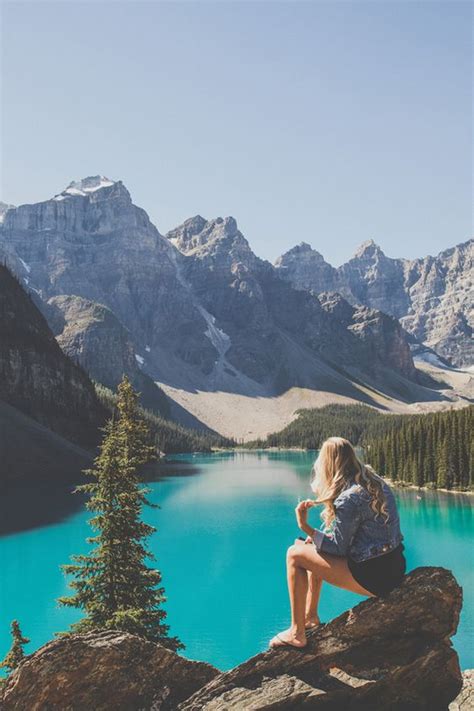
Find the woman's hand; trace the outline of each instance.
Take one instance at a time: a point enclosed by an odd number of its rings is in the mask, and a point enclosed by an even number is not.
[[[306,500],[299,503],[295,509],[295,513],[298,526],[302,531],[306,533],[310,536],[313,534],[315,529],[308,525],[307,520],[308,509],[316,505],[314,501],[310,500]]]

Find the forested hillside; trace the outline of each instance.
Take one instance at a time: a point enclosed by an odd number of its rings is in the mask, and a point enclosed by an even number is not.
[[[460,410],[412,416],[382,416],[383,420],[374,423],[365,436],[367,459],[380,473],[391,478],[419,486],[430,485],[439,488],[474,489],[474,440],[473,436],[474,414],[474,405]]]
[[[329,406],[319,409],[301,410],[296,420],[278,433],[271,434],[267,439],[253,442],[252,447],[269,447],[318,449],[326,438],[332,436],[344,436],[354,444],[364,448],[364,457],[379,473],[392,479],[420,486],[429,485],[439,488],[453,488],[466,490],[474,488],[474,440],[472,435],[474,420],[474,406],[461,409],[418,415],[387,415],[363,405],[350,406]]]
[[[211,449],[233,446],[234,442],[210,431],[203,430],[199,431],[186,428],[171,421],[158,416],[148,410],[141,409],[141,413],[145,420],[152,435],[153,441],[158,450],[164,453],[169,454],[202,451],[211,451]],[[96,383],[96,389],[99,399],[109,412],[113,411],[115,407],[116,395],[108,389]]]

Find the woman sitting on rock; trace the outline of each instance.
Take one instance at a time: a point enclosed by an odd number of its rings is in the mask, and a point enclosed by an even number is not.
[[[302,648],[307,644],[306,630],[319,625],[318,606],[321,587],[323,581],[358,594],[368,596],[384,596],[401,583],[407,565],[403,553],[404,548],[396,502],[389,486],[368,466],[359,461],[350,441],[339,437],[332,437],[324,442],[313,467],[311,487],[317,499],[300,502],[295,510],[298,526],[309,537],[296,540],[287,552],[287,573],[292,620],[290,628],[276,635],[270,642],[270,647],[291,646]],[[307,521],[308,510],[319,504],[324,504],[322,516],[325,526],[324,532],[309,525]]]

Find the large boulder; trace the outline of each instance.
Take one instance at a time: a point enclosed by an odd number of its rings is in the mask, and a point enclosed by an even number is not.
[[[462,591],[451,573],[443,568],[419,568],[407,575],[402,585],[386,597],[366,600],[329,623],[309,633],[309,641],[306,649],[284,648],[265,651],[224,674],[207,664],[189,661],[165,648],[125,633],[109,632],[64,637],[48,644],[26,659],[10,677],[4,691],[2,711],[90,711],[140,711],[166,711],[177,709],[181,711],[261,710],[317,708],[365,711],[433,711],[446,709],[462,689],[462,679],[457,656],[449,641],[457,628],[462,601]]]
[[[398,711],[445,709],[461,690],[462,678],[456,653],[449,640],[457,628],[462,601],[462,591],[450,572],[441,568],[417,568],[407,576],[402,585],[385,598],[370,598],[310,634],[306,649],[283,648],[267,651],[254,657],[232,670],[215,677],[202,689],[179,706],[182,711],[234,709],[295,709],[306,708],[345,709]]]
[[[61,637],[47,644],[26,659],[9,678],[4,691],[2,711],[103,711],[111,709],[118,711],[137,711],[141,709],[175,709],[179,702],[188,697],[218,674],[218,670],[206,663],[190,661],[161,646],[124,632],[109,631]]]

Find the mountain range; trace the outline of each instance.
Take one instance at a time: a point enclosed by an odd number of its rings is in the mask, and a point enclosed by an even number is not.
[[[273,265],[255,255],[232,217],[207,220],[197,215],[163,236],[153,224],[145,211],[134,204],[123,182],[95,176],[70,184],[65,190],[45,202],[0,208],[0,254],[41,309],[64,352],[80,364],[96,380],[113,388],[125,371],[143,395],[146,406],[167,417],[195,427],[206,425],[224,434],[247,438],[257,433],[259,425],[241,423],[242,417],[251,420],[264,401],[268,428],[273,426],[272,413],[281,410],[284,421],[307,402],[360,401],[394,410],[398,403],[451,401],[452,397],[431,374],[414,366],[413,353],[442,356],[449,365],[470,365],[472,314],[472,241],[423,260],[394,260],[386,257],[374,243],[366,243],[347,264],[336,270],[306,243],[289,251]]]
[[[474,321],[474,298],[473,285],[474,263],[474,242],[472,239],[436,255],[413,260],[388,258],[374,241],[370,240],[361,245],[352,259],[338,268],[333,267],[325,261],[322,255],[304,242],[285,253],[275,262],[281,276],[297,288],[312,291],[317,294],[327,291],[337,291],[352,304],[363,304],[382,311],[400,320],[403,327],[419,341],[429,346],[455,366],[471,366],[474,361],[474,347],[472,336]]]

